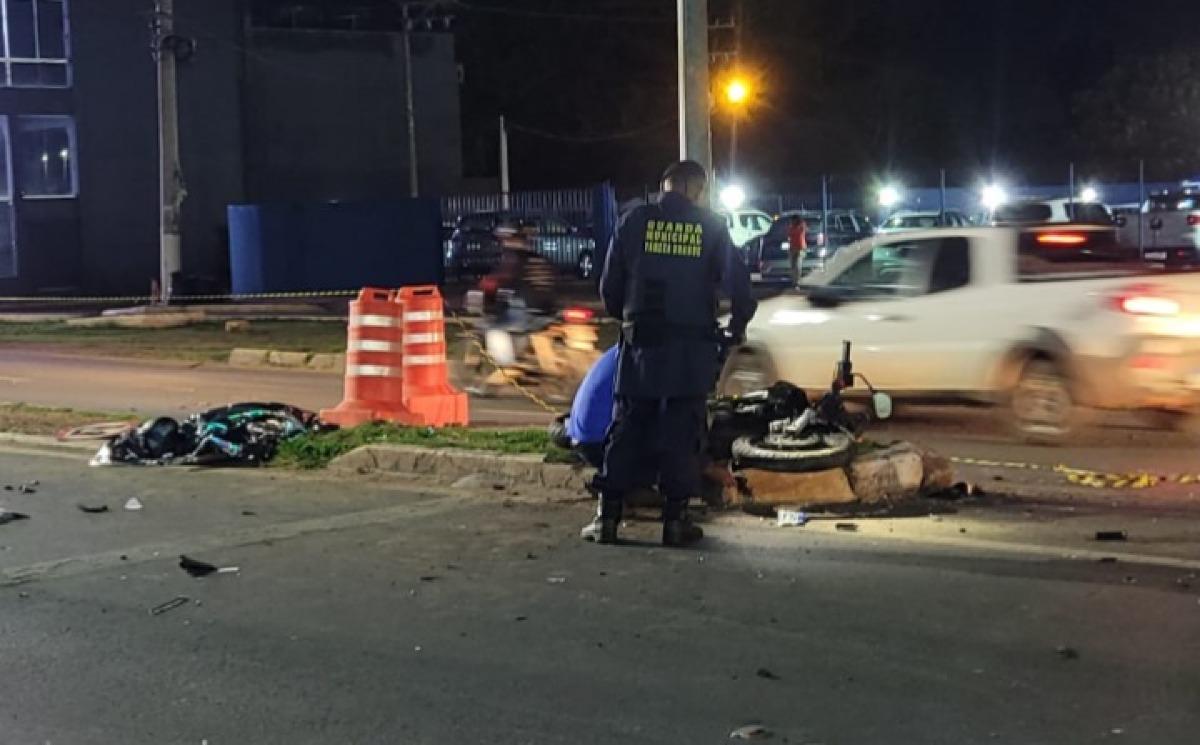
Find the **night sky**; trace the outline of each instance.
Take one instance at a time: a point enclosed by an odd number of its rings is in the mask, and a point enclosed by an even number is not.
[[[951,183],[973,181],[985,172],[1010,175],[1027,180],[1062,179],[1069,161],[1077,161],[1080,174],[1133,179],[1138,156],[1147,158],[1150,176],[1168,178],[1200,172],[1200,1],[1162,0],[1153,3],[1107,0],[743,0],[742,65],[762,80],[759,96],[743,121],[739,169],[754,181],[781,189],[805,185],[822,172],[859,180],[885,175],[913,183],[935,183],[939,167],[948,168]],[[514,188],[554,187],[610,179],[627,188],[652,182],[677,149],[674,0],[471,0],[442,3],[442,10],[454,14],[458,53],[463,69],[464,155],[468,176],[496,176],[496,117],[503,112],[510,120]],[[714,150],[718,169],[726,166],[727,121],[719,111],[714,118]],[[733,16],[735,0],[709,0],[714,20]],[[713,31],[712,44],[717,51],[735,48],[733,32]],[[325,0],[323,7],[390,5],[359,0]]]

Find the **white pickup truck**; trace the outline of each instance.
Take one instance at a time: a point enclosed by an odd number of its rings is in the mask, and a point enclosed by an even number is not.
[[[1069,225],[1022,228],[949,228],[880,236],[845,247],[823,272],[809,277],[799,291],[763,301],[747,333],[747,343],[732,355],[720,382],[725,393],[738,394],[784,379],[813,391],[828,387],[842,339],[853,341],[855,367],[877,387],[902,400],[966,400],[996,403],[1023,438],[1043,442],[1060,441],[1079,425],[1081,413],[1093,408],[1145,410],[1172,424],[1190,423],[1200,404],[1200,274],[1165,272],[1125,261],[1110,229]]]

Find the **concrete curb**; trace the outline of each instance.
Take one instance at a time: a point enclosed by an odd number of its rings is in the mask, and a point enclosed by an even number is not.
[[[434,449],[409,446],[380,444],[363,446],[337,458],[330,464],[329,469],[336,472],[362,474],[434,474],[448,478],[476,475],[489,479],[552,489],[583,490],[590,476],[590,470],[569,465],[544,463],[541,456],[504,454],[492,452],[454,449]]]
[[[270,369],[306,369],[321,372],[344,373],[347,356],[343,353],[322,353],[290,352],[267,349],[245,348],[235,348],[229,353],[228,364],[232,367]]]

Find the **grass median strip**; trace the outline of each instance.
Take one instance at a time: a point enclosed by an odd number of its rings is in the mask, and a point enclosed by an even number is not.
[[[515,454],[544,456],[548,462],[570,462],[570,453],[552,445],[545,428],[493,429],[403,427],[391,424],[375,423],[354,428],[298,437],[283,443],[274,462],[275,466],[305,469],[323,468],[338,456],[365,445],[380,444],[406,445],[433,448],[455,448]]]
[[[252,321],[246,330],[233,333],[226,331],[222,321],[205,321],[178,328],[124,328],[112,326],[78,327],[59,322],[31,323],[0,323],[0,344],[43,345],[62,349],[118,357],[182,360],[196,362],[225,361],[234,347],[258,347],[281,351],[317,353],[339,353],[345,351],[346,328],[344,323],[317,321]]]

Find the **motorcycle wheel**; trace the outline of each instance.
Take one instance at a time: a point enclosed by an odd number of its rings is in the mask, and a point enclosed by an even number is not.
[[[741,437],[734,441],[732,451],[734,462],[738,467],[783,472],[812,472],[844,467],[852,460],[855,454],[855,442],[850,436],[840,432],[814,434],[799,438],[780,438],[768,436]]]

